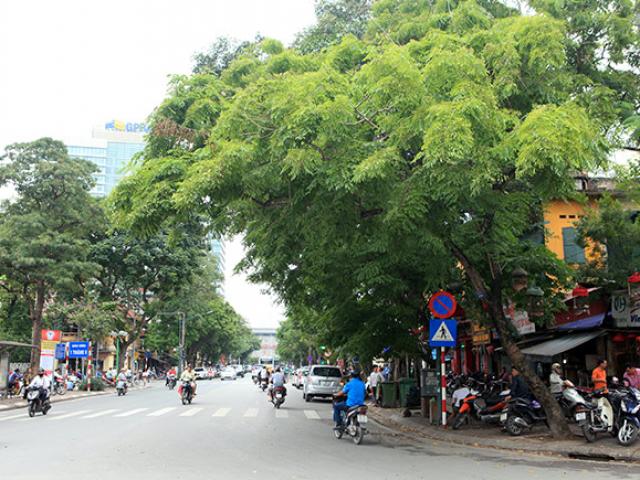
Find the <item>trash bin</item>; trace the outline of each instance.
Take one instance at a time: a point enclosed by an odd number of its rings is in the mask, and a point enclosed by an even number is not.
[[[399,380],[399,390],[400,406],[405,408],[409,406],[407,399],[407,397],[412,387],[414,387],[416,384],[415,380],[411,378],[403,378]]]
[[[397,402],[397,384],[394,382],[383,382],[380,384],[381,388],[382,398],[381,403],[382,407],[387,408],[392,408],[396,406]]]

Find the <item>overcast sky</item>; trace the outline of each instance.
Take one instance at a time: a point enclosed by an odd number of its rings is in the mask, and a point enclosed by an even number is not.
[[[314,22],[313,0],[93,0],[20,0],[0,1],[0,150],[10,143],[48,136],[70,143],[91,144],[91,129],[114,118],[134,122],[144,120],[165,95],[168,75],[189,72],[194,52],[203,50],[219,36],[230,36],[240,40],[253,39],[257,33],[290,43],[298,31]],[[282,312],[272,299],[261,294],[261,287],[248,285],[242,277],[227,278],[226,293],[229,301],[255,327],[277,326]],[[236,239],[227,245],[227,272],[231,271],[242,255],[241,243]]]

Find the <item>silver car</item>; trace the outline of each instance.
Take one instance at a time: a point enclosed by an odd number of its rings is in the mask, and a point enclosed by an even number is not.
[[[314,397],[330,397],[339,392],[342,387],[341,383],[342,375],[340,368],[336,366],[320,365],[314,365],[309,368],[309,372],[304,381],[303,392],[303,397],[307,402],[311,401]]]

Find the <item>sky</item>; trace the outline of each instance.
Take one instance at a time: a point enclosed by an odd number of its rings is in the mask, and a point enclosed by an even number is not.
[[[314,22],[313,0],[57,0],[0,1],[0,152],[8,144],[47,136],[76,144],[91,144],[91,129],[114,118],[134,122],[144,121],[165,96],[169,75],[190,73],[193,53],[206,49],[217,37],[228,36],[241,40],[253,39],[258,34],[290,43],[298,32]],[[282,309],[270,296],[262,294],[263,286],[248,285],[243,276],[227,276],[225,291],[230,304],[254,327],[276,327],[282,316]],[[243,254],[240,238],[227,242],[227,271],[229,275]]]

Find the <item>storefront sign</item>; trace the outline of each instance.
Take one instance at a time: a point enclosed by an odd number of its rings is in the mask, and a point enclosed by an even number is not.
[[[54,364],[54,358],[56,346],[61,337],[61,331],[57,330],[42,329],[41,332],[41,343],[40,368],[44,369],[46,374],[50,375],[53,370]]]
[[[613,292],[611,299],[611,313],[613,318],[614,326],[620,328],[640,327],[640,288],[635,288],[631,290],[631,297],[628,290]]]
[[[515,305],[512,301],[508,306],[504,307],[504,313],[506,317],[510,320],[512,324],[515,328],[519,335],[524,335],[532,333],[535,333],[536,328],[534,323],[530,321],[527,311],[523,310],[515,310]]]
[[[481,345],[486,345],[491,343],[491,333],[489,329],[473,322],[472,327],[472,341],[475,346]]]
[[[117,131],[135,133],[145,133],[149,132],[150,128],[144,123],[125,122],[118,120],[113,120],[106,123],[104,128],[108,131]]]

